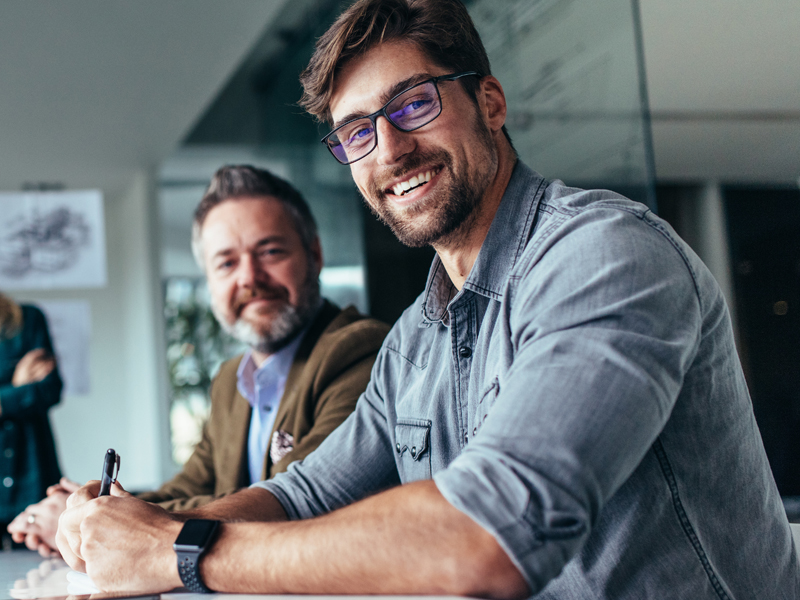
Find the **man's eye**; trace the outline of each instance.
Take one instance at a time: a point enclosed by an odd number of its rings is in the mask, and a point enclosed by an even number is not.
[[[416,100],[411,102],[403,109],[406,114],[413,112],[422,108],[431,102],[428,100]]]
[[[432,99],[423,96],[408,100],[401,106],[397,110],[390,113],[391,119],[395,122],[403,123],[412,119],[419,115],[427,113],[432,106]]]
[[[267,257],[280,255],[285,253],[285,249],[278,247],[272,247],[268,248],[260,249],[259,255],[263,257]]]
[[[369,138],[373,132],[372,125],[360,127],[355,129],[347,135],[347,139],[346,144],[349,145],[358,144]]]

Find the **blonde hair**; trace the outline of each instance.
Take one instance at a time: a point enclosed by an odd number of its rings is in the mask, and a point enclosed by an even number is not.
[[[9,338],[14,336],[18,332],[22,325],[22,311],[19,305],[10,298],[0,292],[0,338]]]

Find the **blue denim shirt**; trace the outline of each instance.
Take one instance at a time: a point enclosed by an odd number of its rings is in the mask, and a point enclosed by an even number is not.
[[[710,272],[672,229],[644,206],[607,191],[583,191],[548,182],[519,162],[474,266],[461,291],[455,289],[437,256],[424,292],[393,327],[380,352],[370,382],[354,413],[310,456],[263,486],[275,494],[291,518],[308,518],[325,513],[396,484],[432,478],[446,499],[493,534],[520,570],[537,598],[683,598],[700,599],[800,598],[800,563],[753,415],[724,299]]]

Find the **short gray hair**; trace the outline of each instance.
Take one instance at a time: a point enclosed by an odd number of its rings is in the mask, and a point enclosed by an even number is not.
[[[287,181],[265,170],[249,165],[227,165],[219,169],[212,178],[210,183],[194,213],[191,245],[195,259],[201,268],[205,269],[201,236],[203,224],[210,211],[215,207],[227,201],[245,197],[262,198],[275,198],[283,204],[291,218],[307,254],[311,257],[311,246],[318,236],[317,225],[308,205],[298,190]]]

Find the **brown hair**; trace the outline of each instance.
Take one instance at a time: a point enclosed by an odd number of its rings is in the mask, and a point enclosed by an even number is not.
[[[434,63],[453,72],[476,71],[482,76],[491,74],[489,60],[480,37],[466,9],[460,0],[358,0],[341,15],[317,42],[315,51],[307,67],[300,76],[300,82],[305,90],[299,104],[319,120],[331,122],[330,101],[335,77],[347,61],[365,53],[378,44],[392,40],[405,40],[416,44]],[[459,80],[474,100],[479,84],[476,78],[468,77]]]
[[[200,266],[204,268],[201,240],[202,226],[209,212],[218,205],[226,201],[244,197],[267,198],[275,198],[283,204],[294,223],[304,248],[310,257],[313,242],[318,236],[317,226],[309,207],[299,191],[287,181],[263,169],[247,165],[228,165],[221,168],[215,173],[203,197],[194,212],[192,238],[192,248],[195,259]]]
[[[19,305],[10,298],[0,293],[0,338],[11,338],[18,332],[22,325],[22,311]]]

